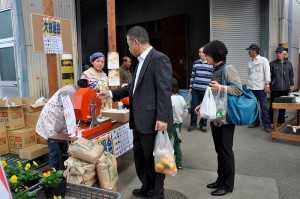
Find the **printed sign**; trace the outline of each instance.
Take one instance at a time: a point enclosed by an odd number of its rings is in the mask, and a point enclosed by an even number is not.
[[[119,69],[112,69],[108,71],[109,86],[120,86],[120,74]]]
[[[104,151],[109,152],[112,154],[114,154],[112,136],[111,138],[111,133],[110,132],[106,133],[98,137],[97,137],[90,141],[97,143],[96,144],[102,145],[104,147]]]
[[[62,54],[63,52],[63,47],[61,33],[61,21],[58,19],[47,18],[43,18],[43,34],[44,48],[44,52],[47,54]]]
[[[124,125],[111,131],[114,148],[114,153],[116,157],[117,157],[123,154],[132,148],[133,148],[133,136],[132,131],[129,127],[129,125],[128,123]]]
[[[68,132],[69,136],[70,134],[75,135],[76,129],[76,119],[73,106],[70,98],[69,95],[62,95],[61,99],[63,104],[64,112],[64,114],[66,122]]]
[[[108,69],[119,69],[119,56],[118,52],[109,52],[108,55],[107,61],[108,65]]]

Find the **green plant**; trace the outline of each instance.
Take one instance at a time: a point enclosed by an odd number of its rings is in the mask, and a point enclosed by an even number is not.
[[[16,175],[20,173],[22,169],[22,167],[18,166],[18,167],[10,165],[9,166],[5,160],[2,160],[1,162],[5,172],[7,178],[9,178],[14,175]],[[18,165],[21,164],[18,160]]]
[[[17,160],[17,166],[12,166],[7,164],[6,160],[2,160],[1,162],[5,172],[7,178],[9,183],[10,189],[12,193],[18,193],[19,191],[28,189],[29,184],[34,180],[38,180],[39,176],[38,171],[33,169],[34,165],[36,167],[39,165],[34,161],[33,160],[32,165],[28,162],[24,168],[19,160],[18,162]]]
[[[17,192],[12,192],[12,194],[13,198],[22,199],[35,199],[36,197],[36,192],[26,192],[23,190],[21,190]]]
[[[27,163],[23,170],[20,171],[19,177],[22,182],[29,182],[39,178],[39,176],[38,171],[33,169],[32,167],[35,166],[37,167],[39,165],[34,161],[33,160],[33,164],[31,167],[30,163]]]
[[[57,172],[55,168],[50,169],[52,170],[48,169],[44,170],[43,173],[43,177],[40,181],[41,184],[45,186],[51,187],[56,186],[63,180],[63,171],[60,170],[58,171]]]

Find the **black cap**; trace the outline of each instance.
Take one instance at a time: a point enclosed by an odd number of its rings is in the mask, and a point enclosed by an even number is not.
[[[247,48],[245,49],[247,50],[260,50],[260,47],[256,44],[252,44]]]
[[[280,46],[278,47],[277,47],[275,52],[282,52],[287,50],[281,46]]]

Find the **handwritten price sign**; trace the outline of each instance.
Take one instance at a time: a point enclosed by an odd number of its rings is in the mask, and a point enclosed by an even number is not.
[[[73,106],[70,98],[69,95],[65,95],[61,97],[61,99],[63,104],[64,110],[64,114],[66,122],[68,132],[69,136],[70,134],[75,135],[76,129],[76,119]]]

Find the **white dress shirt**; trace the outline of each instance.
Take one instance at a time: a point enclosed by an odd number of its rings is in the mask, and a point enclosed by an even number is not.
[[[259,55],[258,56],[248,62],[248,73],[247,88],[251,90],[264,90],[265,86],[265,84],[269,84],[271,80],[270,69],[269,61],[266,58]]]
[[[143,65],[145,59],[148,54],[153,47],[151,46],[147,49],[139,56],[137,58],[139,62],[137,70],[134,84],[133,93],[133,95],[136,87],[136,86],[139,76],[141,69]]]
[[[136,75],[134,84],[133,95],[136,87],[136,86],[139,76],[142,66],[146,57],[150,51],[153,47],[151,46],[147,49],[139,56],[137,58],[139,62],[136,74]],[[110,90],[109,93],[110,98],[113,98],[112,92]]]

